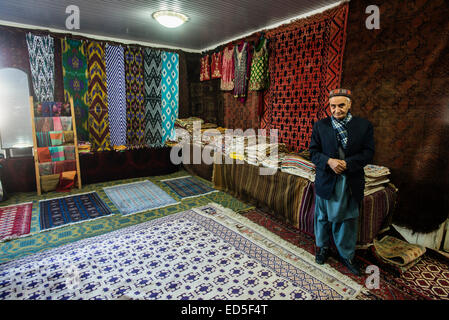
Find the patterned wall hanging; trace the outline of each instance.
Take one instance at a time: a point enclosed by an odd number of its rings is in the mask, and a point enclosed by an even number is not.
[[[61,39],[64,88],[64,95],[65,101],[69,101],[69,98],[72,97],[74,102],[76,126],[78,140],[83,141],[89,141],[88,120],[88,107],[89,103],[88,84],[88,73],[86,53],[84,42],[72,39]]]
[[[127,120],[127,142],[128,146],[135,146],[139,147],[145,144],[145,127],[144,86],[144,68],[143,53],[141,48],[133,47],[135,48],[127,47],[125,49],[125,70],[126,88]]]
[[[206,56],[201,57],[201,61],[200,77],[200,81],[203,81],[210,80],[210,59],[209,55],[204,55]]]
[[[32,82],[36,99],[38,102],[50,101],[54,101],[54,58],[54,39],[50,36],[37,36],[27,32],[26,39],[29,55],[29,59],[32,78]]]
[[[212,54],[211,59],[211,78],[214,79],[221,78],[222,60],[222,52],[220,51]]]
[[[346,32],[346,23],[348,12],[348,4],[347,3],[313,16],[267,32],[267,36],[270,40],[271,47],[270,54],[270,70],[271,80],[269,92],[266,96],[272,98],[267,107],[266,113],[270,115],[270,119],[264,118],[261,125],[266,127],[268,122],[270,128],[279,129],[279,140],[295,151],[300,151],[308,148],[313,125],[317,120],[328,116],[328,92],[340,85],[343,54]]]
[[[162,55],[161,51],[148,48],[145,48],[143,52],[144,56],[144,112],[145,144],[151,147],[162,147],[162,109],[161,105],[162,95],[161,91],[162,73]]]
[[[259,93],[254,91],[250,91],[246,100],[242,102],[234,97],[232,93],[227,92],[223,93],[224,103],[224,126],[227,128],[236,129],[240,129],[245,130],[251,128],[255,129],[257,134],[257,128],[259,128],[259,122],[260,122],[258,114],[259,97]]]
[[[179,98],[179,56],[177,53],[167,52],[162,52],[162,79],[161,88],[162,98],[161,102],[162,110],[162,142],[164,143],[168,138],[173,139],[175,134],[174,127],[175,120],[178,118]]]
[[[108,101],[107,94],[106,68],[105,57],[105,44],[100,42],[90,41],[87,44],[89,81],[88,86],[90,103],[89,112],[89,140],[91,143],[91,149],[100,151],[105,150],[111,150],[110,142],[109,121],[107,102]]]
[[[126,87],[125,78],[124,55],[124,49],[120,46],[116,46],[106,45],[105,52],[106,66],[108,102],[108,110],[110,126],[110,131],[111,145],[121,146],[122,145],[126,145],[126,130],[127,126],[126,115]]]

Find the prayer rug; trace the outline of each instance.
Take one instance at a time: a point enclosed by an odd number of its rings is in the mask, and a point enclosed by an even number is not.
[[[260,300],[330,300],[355,299],[364,290],[361,285],[326,265],[316,265],[313,255],[288,243],[231,210],[213,203],[209,204],[77,242],[18,260],[0,265],[0,299],[16,299],[51,300],[68,299],[94,299],[211,300],[255,299]]]
[[[178,117],[179,91],[179,55],[176,53],[166,52],[162,52],[161,58],[162,62],[162,74],[161,90],[162,98],[161,102],[162,112],[162,144],[168,139],[173,140],[175,134],[174,127],[175,121]]]
[[[124,49],[120,46],[116,46],[106,45],[105,52],[107,91],[107,97],[111,146],[115,146],[126,145],[126,90],[125,77],[124,54]]]
[[[98,218],[112,214],[111,210],[100,198],[96,192],[91,192],[89,193],[79,194],[70,196],[46,200],[41,200],[39,203],[39,218],[41,231],[55,228],[92,219]]]
[[[30,66],[32,77],[32,83],[37,102],[54,101],[54,71],[54,40],[50,35],[46,36],[38,36],[31,33],[27,33],[26,38],[29,55]]]
[[[103,188],[106,194],[109,198],[120,211],[124,215],[132,214],[150,210],[167,206],[178,204],[173,198],[153,183],[147,180],[143,181]]]
[[[0,241],[4,241],[13,239],[27,235],[30,233],[31,220],[32,214],[32,202],[20,204],[3,207],[0,207]]]
[[[161,180],[167,186],[181,198],[188,198],[195,197],[214,192],[218,192],[218,191],[202,183],[193,177],[191,176],[181,177],[177,178]]]
[[[144,95],[145,117],[144,121],[145,127],[145,143],[151,147],[162,147],[162,112],[161,103],[162,95],[161,91],[162,73],[162,68],[161,51],[148,48],[145,48],[144,53]]]
[[[91,143],[92,150],[111,150],[110,142],[109,119],[107,103],[108,99],[107,92],[106,69],[105,54],[105,44],[100,42],[93,41],[89,41],[87,45],[88,57],[88,65],[89,79],[88,86],[90,102],[89,113],[89,140]],[[67,131],[72,129],[63,129]]]
[[[68,102],[70,97],[73,97],[75,115],[77,136],[79,141],[88,141],[89,137],[88,126],[88,107],[89,103],[88,84],[88,69],[84,42],[79,40],[71,39],[61,39],[62,53],[62,58],[65,102]]]

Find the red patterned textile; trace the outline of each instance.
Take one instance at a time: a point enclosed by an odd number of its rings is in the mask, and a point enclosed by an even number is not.
[[[257,130],[259,127],[260,120],[258,115],[259,97],[259,93],[256,91],[248,91],[248,95],[246,99],[243,104],[240,100],[235,98],[232,93],[228,92],[223,92],[224,102],[224,127],[232,129],[240,129],[245,130],[251,128],[255,129],[257,133]]]
[[[211,78],[214,79],[221,78],[222,62],[222,53],[221,51],[212,54],[211,63]]]
[[[210,61],[209,63],[210,58],[209,55],[206,55],[201,58],[201,60],[200,81],[203,81],[210,80]]]
[[[348,13],[348,3],[339,6],[308,18],[299,20],[290,24],[268,31],[266,37],[270,39],[270,92],[266,93],[269,103],[265,105],[265,114],[261,122],[261,128],[273,128],[279,130],[279,141],[296,151],[300,151],[308,148],[313,125],[318,120],[330,115],[328,108],[328,92],[340,86],[344,46],[346,39],[346,25]]]
[[[21,204],[8,206],[4,207],[0,207],[0,241],[3,241],[12,239],[26,235],[30,232],[33,202]]]

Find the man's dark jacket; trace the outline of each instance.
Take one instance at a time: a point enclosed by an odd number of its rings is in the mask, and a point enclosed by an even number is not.
[[[347,147],[345,150],[345,160],[347,164],[347,170],[344,172],[347,177],[350,190],[354,199],[358,202],[363,201],[365,180],[363,167],[372,161],[374,154],[374,150],[373,125],[367,120],[359,117],[353,116],[347,125],[348,138]],[[339,159],[338,146],[338,142],[336,132],[332,125],[330,116],[315,123],[313,127],[311,140],[309,149],[311,156],[311,160],[316,166],[315,190],[317,195],[324,199],[330,199],[333,192],[336,181],[337,174],[331,169],[327,163],[329,158]]]

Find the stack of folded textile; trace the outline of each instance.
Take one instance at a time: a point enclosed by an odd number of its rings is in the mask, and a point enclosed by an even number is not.
[[[187,118],[181,119],[176,119],[175,121],[175,125],[179,127],[183,128],[190,131],[193,130],[193,126],[194,122],[200,122],[200,123],[202,126],[204,122],[205,121],[200,118],[196,117],[191,117]]]
[[[292,174],[300,176],[309,180],[313,182],[315,181],[315,165],[310,161],[301,156],[296,154],[291,153],[285,155],[281,162],[281,171]]]
[[[388,177],[390,174],[390,170],[386,167],[375,165],[370,164],[364,167],[365,177],[365,184],[364,195],[366,196],[374,193],[378,191],[383,190],[390,181]]]
[[[79,142],[78,147],[78,152],[81,153],[89,153],[91,149],[91,144],[88,142]]]

